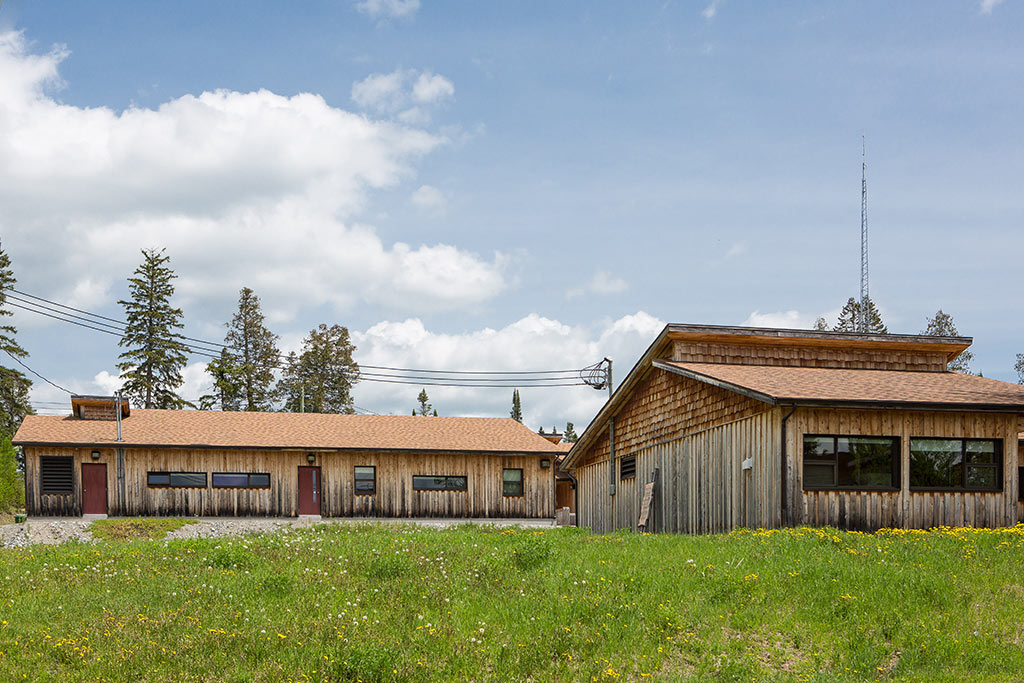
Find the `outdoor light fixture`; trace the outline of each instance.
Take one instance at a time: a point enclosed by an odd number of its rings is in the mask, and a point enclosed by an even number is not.
[[[308,453],[307,456],[307,461],[311,464],[315,463],[316,459],[316,455],[313,453]]]
[[[540,460],[540,464],[541,468],[545,469],[550,468],[551,464],[550,459],[545,458]]]
[[[100,451],[94,449],[91,453],[91,457],[94,461],[100,459],[101,455]]]

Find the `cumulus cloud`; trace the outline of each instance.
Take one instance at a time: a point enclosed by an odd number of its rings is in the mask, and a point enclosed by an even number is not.
[[[986,15],[990,15],[995,7],[1002,4],[1003,0],[981,0],[979,8],[981,13]]]
[[[581,286],[573,288],[567,291],[566,295],[568,299],[578,298],[589,292],[590,293],[604,295],[618,293],[628,290],[629,284],[623,279],[612,275],[602,270],[598,270],[588,282]]]
[[[86,308],[110,299],[111,284],[124,278],[140,261],[139,248],[166,247],[178,276],[179,305],[200,300],[228,311],[241,286],[251,286],[261,295],[272,319],[288,318],[299,305],[348,309],[361,302],[402,312],[446,310],[476,305],[505,288],[504,255],[483,256],[443,244],[384,244],[373,227],[357,222],[374,189],[394,187],[414,177],[416,162],[446,141],[420,128],[370,118],[330,106],[317,94],[286,97],[264,90],[246,93],[223,90],[179,97],[152,109],[130,108],[120,112],[104,107],[80,107],[61,103],[50,93],[59,83],[58,67],[68,51],[58,48],[46,54],[30,54],[21,32],[0,33],[0,118],[4,131],[0,144],[0,230],[24,287]],[[375,87],[386,94],[387,83]]]
[[[420,0],[364,0],[355,4],[356,9],[374,19],[381,18],[408,18],[413,16],[418,10],[420,6]]]
[[[430,121],[430,107],[439,105],[453,97],[455,92],[454,84],[443,76],[427,71],[418,71],[414,69],[398,69],[392,72],[383,74],[372,74],[364,79],[353,84],[351,92],[352,99],[359,107],[380,115],[392,116],[402,123],[409,125],[424,125]]]
[[[803,329],[811,329],[820,314],[805,313],[795,310],[762,313],[755,309],[741,325],[746,326]]]
[[[423,185],[411,194],[411,199],[412,203],[427,213],[434,215],[438,215],[443,214],[447,204],[447,200],[443,193],[435,187],[428,185]]]

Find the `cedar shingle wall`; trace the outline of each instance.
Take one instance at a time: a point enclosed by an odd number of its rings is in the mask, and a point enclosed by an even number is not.
[[[816,367],[865,369],[944,371],[946,366],[945,355],[941,353],[874,351],[859,349],[835,349],[807,347],[791,347],[760,345],[721,344],[674,341],[671,360],[689,362]]]

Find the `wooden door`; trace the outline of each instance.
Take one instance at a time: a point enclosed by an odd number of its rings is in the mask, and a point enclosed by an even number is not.
[[[321,515],[321,492],[322,488],[321,473],[321,468],[317,466],[300,466],[298,469],[299,515]]]
[[[82,514],[107,514],[107,476],[105,464],[82,463]]]

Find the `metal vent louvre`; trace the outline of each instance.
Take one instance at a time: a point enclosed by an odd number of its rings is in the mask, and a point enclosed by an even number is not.
[[[620,458],[620,479],[636,478],[636,457],[634,456]]]
[[[73,493],[73,481],[74,459],[70,456],[40,456],[40,480],[41,484],[40,491],[42,495],[65,495]]]

